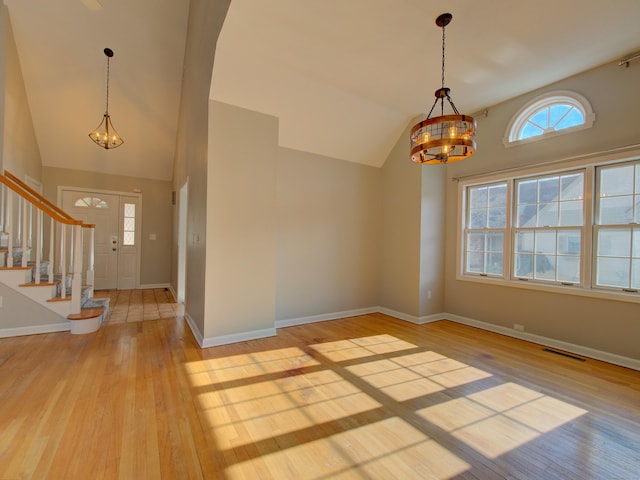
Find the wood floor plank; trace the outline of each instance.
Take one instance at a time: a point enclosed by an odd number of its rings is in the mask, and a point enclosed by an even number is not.
[[[93,334],[78,336],[61,333],[0,339],[0,478],[89,478],[96,479],[169,478],[234,480],[239,479],[428,479],[634,479],[640,469],[640,372],[589,359],[583,362],[545,352],[541,346],[446,321],[417,326],[379,313],[339,320],[280,329],[276,337],[200,350],[181,318],[108,324]],[[140,309],[143,303],[164,298],[134,293],[118,297]]]

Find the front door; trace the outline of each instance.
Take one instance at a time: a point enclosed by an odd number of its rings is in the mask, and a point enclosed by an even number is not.
[[[139,217],[139,197],[131,197],[110,193],[62,189],[62,208],[73,217],[86,223],[95,225],[94,236],[94,286],[95,290],[110,289],[129,289],[136,288],[138,275]],[[83,269],[86,270],[88,263],[88,251],[83,259]]]

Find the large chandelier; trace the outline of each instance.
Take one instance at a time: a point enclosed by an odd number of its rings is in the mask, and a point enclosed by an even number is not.
[[[452,19],[452,14],[444,13],[436,18],[436,25],[442,28],[442,85],[435,93],[435,100],[426,119],[413,126],[410,132],[411,146],[411,161],[420,164],[439,164],[450,163],[466,159],[475,153],[476,145],[475,139],[476,121],[470,116],[460,114],[454,104],[449,94],[451,89],[445,87],[445,28]],[[445,99],[446,99],[454,113],[449,115],[444,114]],[[440,116],[430,118],[438,102],[440,102]]]
[[[114,54],[112,50],[105,47],[104,52],[107,58],[107,67],[106,96],[106,108],[101,123],[94,130],[89,133],[89,137],[99,146],[106,149],[113,149],[123,144],[124,142],[113,126],[108,112],[109,96],[109,63],[110,59]]]

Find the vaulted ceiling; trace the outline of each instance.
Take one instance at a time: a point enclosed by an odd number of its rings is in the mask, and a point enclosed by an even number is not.
[[[518,95],[640,50],[637,21],[640,17],[640,3],[636,0],[539,0],[535,2],[446,0],[232,0],[216,51],[211,99],[280,117],[280,145],[379,167],[405,127],[417,115],[427,112],[433,101],[433,91],[441,85],[441,31],[433,22],[443,12],[453,13],[453,21],[446,29],[446,83],[460,112],[473,113]],[[43,165],[163,179],[171,179],[188,11],[187,0],[3,0],[8,5]],[[105,47],[113,48],[109,111],[125,145],[107,152],[94,145],[86,135],[101,121],[105,98]]]

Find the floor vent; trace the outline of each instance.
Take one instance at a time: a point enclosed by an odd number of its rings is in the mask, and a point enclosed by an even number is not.
[[[558,355],[573,359],[579,361],[584,362],[587,360],[586,359],[579,357],[563,352],[547,348],[543,348],[543,352],[544,351]]]

